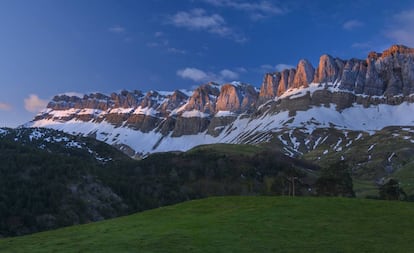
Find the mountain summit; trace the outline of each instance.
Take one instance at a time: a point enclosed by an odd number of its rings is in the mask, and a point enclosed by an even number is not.
[[[399,45],[395,45],[381,53],[370,52],[365,60],[357,59],[344,60],[327,55],[322,55],[316,70],[307,59],[300,60],[296,68],[265,74],[260,91],[251,85],[239,82],[222,84],[212,83],[202,84],[193,91],[178,90],[170,92],[152,91],[145,93],[138,91],[123,91],[107,95],[96,93],[81,97],[62,95],[54,97],[43,111],[25,126],[52,128],[74,134],[90,136],[113,145],[131,156],[141,157],[154,152],[179,150],[184,151],[201,144],[218,143],[278,143],[280,148],[288,155],[297,156],[314,149],[330,136],[332,130],[347,133],[351,131],[360,131],[372,134],[388,126],[414,126],[414,49]],[[325,129],[322,134],[318,129]]]

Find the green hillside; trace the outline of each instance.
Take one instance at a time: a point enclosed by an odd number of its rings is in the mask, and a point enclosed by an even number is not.
[[[261,152],[266,151],[266,148],[259,146],[243,144],[232,144],[221,143],[217,144],[212,144],[196,146],[185,153],[190,154],[200,152],[213,152],[215,153],[239,155],[253,156]]]
[[[318,167],[305,161],[290,158],[279,152],[266,151],[253,146],[222,144],[198,147],[186,153],[157,153],[139,161],[133,160],[107,144],[88,138],[70,135],[47,129],[5,129],[0,135],[0,178],[0,237],[24,235],[71,225],[87,223],[196,199],[212,196],[235,195],[288,195],[291,188],[287,177],[296,177],[296,195],[310,195],[309,187],[316,180]]]
[[[21,237],[0,239],[0,252],[206,252],[414,252],[414,243],[412,236],[414,229],[414,203],[402,202],[392,202],[358,199],[332,198],[245,197],[217,197],[187,202],[101,222],[75,226]]]

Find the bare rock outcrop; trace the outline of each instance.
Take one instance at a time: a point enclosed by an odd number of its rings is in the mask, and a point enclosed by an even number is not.
[[[282,95],[284,93],[290,88],[294,88],[295,87],[294,83],[295,81],[296,69],[285,69],[280,72],[269,73],[265,74],[265,76],[260,90],[258,102],[261,104],[269,100]]]
[[[214,83],[202,84],[194,90],[191,96],[179,90],[172,92],[164,92],[150,91],[146,93],[139,91],[123,91],[106,95],[99,93],[88,94],[82,97],[63,95],[55,96],[49,103],[45,112],[36,116],[35,121],[44,119],[61,122],[73,120],[96,123],[108,123],[118,127],[126,127],[146,133],[151,131],[176,137],[186,135],[205,133],[213,136],[217,136],[238,117],[259,117],[268,110],[274,114],[287,109],[292,116],[298,110],[305,110],[311,106],[324,106],[329,107],[335,103],[337,111],[351,107],[356,103],[366,106],[381,104],[397,105],[406,102],[414,103],[414,49],[399,45],[395,45],[381,53],[373,52],[369,53],[366,59],[357,59],[343,60],[327,55],[321,55],[316,71],[308,60],[300,60],[296,68],[288,69],[265,74],[259,93],[252,85],[235,82],[221,85]],[[291,96],[283,96],[290,89],[299,89],[308,87],[312,83],[312,89],[301,91]]]
[[[204,84],[196,88],[193,93],[185,107],[185,111],[189,111],[196,110],[205,113],[214,113],[215,111],[216,98],[220,93],[219,85],[215,83],[207,83],[209,84]]]
[[[375,62],[375,67],[379,74],[380,78],[383,82],[383,91],[386,96],[402,95],[406,96],[414,92],[414,49],[405,46],[399,45],[394,45],[389,48],[382,53]]]
[[[299,61],[299,62],[296,69],[296,73],[292,84],[289,88],[293,88],[308,87],[308,86],[312,81],[314,77],[314,73],[315,71],[312,65],[308,60],[303,59]]]
[[[228,111],[238,113],[244,112],[254,107],[258,98],[257,92],[253,86],[245,84],[226,84],[221,87],[221,90],[216,103],[216,112],[221,111]]]
[[[365,78],[367,70],[367,65],[366,61],[355,59],[351,59],[346,62],[342,73],[340,87],[342,89],[350,91],[355,91],[355,93],[359,94],[363,92],[363,88],[365,85]]]
[[[266,73],[264,77],[263,83],[262,83],[259,95],[260,99],[261,103],[262,102],[273,98],[277,96],[279,84],[281,78],[281,74],[277,72],[273,73]]]
[[[171,95],[167,95],[163,102],[160,106],[159,109],[162,114],[164,117],[168,116],[171,112],[172,111],[184,105],[187,101],[189,97],[185,94],[179,90],[175,90]]]
[[[295,70],[293,69],[286,69],[282,71],[280,75],[281,75],[279,85],[278,84],[277,96],[280,96],[292,85],[295,73]]]
[[[320,57],[320,59],[318,67],[315,73],[315,78],[314,76],[313,82],[317,83],[321,83],[334,82],[337,80],[344,66],[343,62],[339,59],[335,59],[331,56],[326,54]]]

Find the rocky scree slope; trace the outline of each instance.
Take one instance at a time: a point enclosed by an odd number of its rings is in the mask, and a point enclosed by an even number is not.
[[[338,129],[342,131],[361,131],[373,134],[385,127],[394,125],[405,126],[414,126],[414,118],[414,49],[399,45],[395,45],[381,53],[371,52],[365,60],[356,59],[344,60],[327,55],[322,55],[316,70],[308,60],[300,60],[296,68],[265,74],[260,90],[248,84],[236,82],[221,85],[214,83],[202,84],[192,92],[178,90],[171,92],[150,91],[145,94],[140,91],[124,91],[107,95],[96,93],[81,97],[61,95],[55,96],[46,109],[25,126],[52,128],[70,133],[91,136],[115,146],[131,156],[144,156],[150,153],[177,150],[187,150],[197,145],[215,143],[244,143],[255,144],[271,142],[278,139],[278,135],[292,133],[298,128],[308,137],[317,129]],[[300,155],[300,150],[295,145],[286,147],[294,152],[285,152],[291,156]]]

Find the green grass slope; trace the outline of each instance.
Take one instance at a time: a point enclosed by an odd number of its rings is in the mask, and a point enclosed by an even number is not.
[[[196,146],[185,153],[190,154],[191,154],[202,151],[207,152],[223,153],[233,155],[240,155],[253,156],[258,153],[266,150],[265,148],[258,146],[251,145],[245,144],[230,144],[221,143],[217,144],[212,144]]]
[[[77,226],[20,237],[0,239],[0,252],[205,252],[414,252],[414,243],[412,236],[414,229],[414,203],[400,202],[392,202],[358,199],[324,198],[254,197],[218,197],[187,202],[101,222]]]

